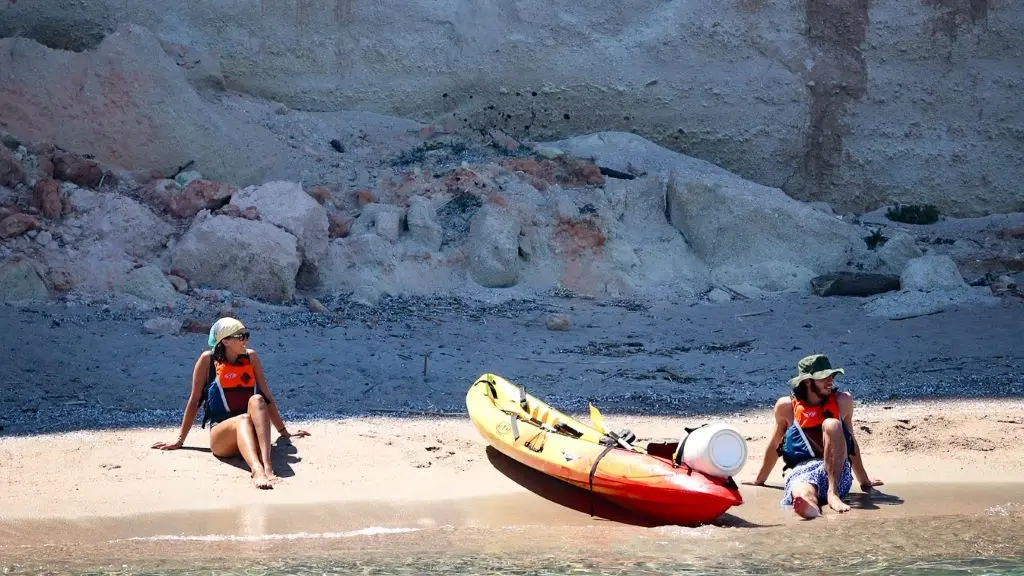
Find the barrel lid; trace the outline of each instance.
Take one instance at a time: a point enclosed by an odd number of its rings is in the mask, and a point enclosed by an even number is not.
[[[745,439],[733,430],[719,430],[713,436],[709,444],[712,462],[720,469],[733,474],[739,471],[745,463],[747,454]]]

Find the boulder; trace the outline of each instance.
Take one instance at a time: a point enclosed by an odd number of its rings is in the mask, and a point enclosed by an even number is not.
[[[555,229],[556,252],[567,256],[560,284],[580,293],[620,296],[641,289],[652,294],[665,291],[695,295],[705,291],[710,283],[709,269],[697,256],[684,237],[666,218],[666,179],[660,175],[627,179],[609,178],[603,188],[575,192],[576,201],[566,203],[566,198],[558,197],[554,208],[564,223]],[[583,282],[569,282],[573,275],[564,273],[581,266],[590,268],[589,272],[575,275]],[[578,252],[600,261],[588,266],[587,260],[572,256]],[[565,217],[571,209],[576,224],[567,227]]]
[[[897,231],[893,231],[887,234],[888,238],[882,246],[876,250],[882,273],[900,275],[908,262],[923,255],[922,251],[918,247],[915,239],[910,235]]]
[[[818,276],[811,280],[812,291],[819,296],[868,296],[901,289],[899,276],[872,273],[840,272],[833,274]]]
[[[40,209],[44,217],[54,219],[70,213],[72,209],[72,203],[70,199],[63,189],[60,181],[53,179],[42,179],[37,182],[33,188],[33,193],[31,202],[33,206]]]
[[[556,142],[556,146],[573,155],[593,158],[598,165],[621,171],[664,176],[666,180],[669,222],[679,230],[697,255],[720,276],[744,277],[747,284],[767,290],[790,289],[806,289],[808,280],[815,275],[834,272],[867,249],[858,228],[791,198],[781,190],[751,182],[708,162],[679,154],[633,134],[603,132]],[[787,274],[778,274],[778,266],[786,266]]]
[[[199,219],[174,247],[171,254],[171,269],[180,272],[192,282],[205,287],[226,290],[268,302],[288,302],[294,297],[295,281],[301,262],[298,250],[298,242],[295,236],[270,223],[222,216],[213,216]]]
[[[781,190],[767,187],[700,166],[688,167],[681,164],[673,170],[674,185],[669,187],[670,221],[683,233],[698,255],[712,268],[747,269],[752,275],[747,282],[770,290],[807,287],[807,273],[828,273],[844,266],[858,244],[864,246],[856,228],[788,197]],[[776,266],[764,264],[774,262],[794,270],[788,281],[775,274]],[[757,271],[769,273],[770,277],[757,277]],[[781,280],[781,286],[767,286]]]
[[[21,259],[7,261],[0,263],[0,302],[12,302],[30,300],[46,300],[50,298],[50,293],[46,285],[30,261]]]
[[[40,227],[38,220],[29,214],[15,213],[7,216],[0,220],[0,238],[13,238],[31,230],[38,230]]]
[[[133,295],[145,301],[160,305],[173,305],[177,299],[177,292],[174,286],[158,267],[152,266],[142,266],[131,271],[127,274],[120,285],[120,289],[126,293]]]
[[[557,331],[567,331],[571,329],[571,319],[565,314],[555,313],[557,314],[549,314],[545,320],[545,324],[548,330]]]
[[[469,252],[468,271],[473,281],[482,286],[490,288],[509,287],[515,285],[518,279],[519,267],[519,237],[521,226],[517,215],[511,209],[493,204],[487,204],[479,209],[472,219],[467,243]]]
[[[143,325],[143,330],[146,334],[161,335],[177,335],[181,333],[183,324],[181,320],[177,320],[173,318],[163,317],[158,317],[147,320]]]
[[[727,286],[748,285],[767,292],[806,291],[809,284],[816,274],[814,270],[788,261],[768,260],[763,262],[735,265],[722,265],[712,270],[711,276],[715,283]]]
[[[147,207],[131,198],[114,193],[93,193],[83,189],[78,189],[70,195],[72,206],[92,207],[77,219],[77,226],[81,231],[83,239],[106,243],[110,247],[117,248],[132,256],[145,259],[164,249],[175,228],[163,220]]]
[[[261,185],[244,188],[232,197],[231,202],[241,208],[243,213],[251,208],[257,209],[261,221],[275,225],[288,232],[296,238],[301,260],[301,267],[298,282],[299,287],[311,287],[319,283],[321,263],[327,255],[329,223],[326,209],[302,189],[298,183],[279,181],[273,181]]]
[[[371,231],[330,241],[326,263],[323,272],[323,289],[333,291],[349,291],[354,299],[370,305],[376,304],[383,294],[391,292],[394,288],[392,273],[397,263],[393,255],[395,246]]]
[[[354,235],[359,235],[369,232],[374,232],[381,237],[392,242],[397,242],[402,231],[402,221],[405,217],[405,212],[400,206],[371,202],[364,205],[357,219],[352,225],[350,233]]]
[[[955,262],[948,255],[927,255],[909,261],[901,274],[901,282],[903,290],[928,292],[933,291],[956,291],[968,288]]]
[[[415,196],[410,199],[410,204],[407,215],[407,223],[411,237],[430,251],[438,251],[442,245],[443,237],[443,229],[437,219],[436,210],[429,198],[421,196]]]
[[[191,218],[203,210],[217,210],[226,204],[237,190],[233,185],[196,178],[188,181],[184,184],[177,180],[161,181],[153,189],[159,193],[162,189],[166,195],[165,199],[167,211],[175,217],[184,218]],[[166,192],[169,186],[166,182],[172,182],[185,187],[179,191]]]
[[[5,146],[0,146],[0,186],[4,186],[13,188],[22,183],[25,179],[25,173],[14,155]]]

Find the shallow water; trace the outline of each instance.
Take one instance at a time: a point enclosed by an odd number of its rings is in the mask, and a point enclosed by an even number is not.
[[[920,485],[887,487],[887,497],[868,502],[850,499],[856,509],[845,515],[828,514],[812,522],[801,521],[777,507],[778,491],[753,492],[747,502],[713,525],[695,528],[635,526],[594,517],[530,493],[422,504],[371,503],[306,506],[270,506],[243,510],[197,511],[124,518],[0,522],[0,565],[4,574],[247,575],[274,574],[531,574],[634,575],[657,574],[820,574],[853,575],[898,574],[1024,574],[1024,484],[982,485]]]

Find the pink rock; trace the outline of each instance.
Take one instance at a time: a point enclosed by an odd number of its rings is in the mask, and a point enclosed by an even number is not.
[[[328,216],[329,222],[329,229],[328,234],[329,238],[343,238],[348,236],[351,230],[351,227],[355,220],[353,217],[346,215],[339,215],[331,214]]]
[[[0,221],[0,238],[10,238],[18,236],[30,230],[39,229],[40,226],[36,218],[30,215],[18,213],[9,216]]]
[[[322,205],[329,203],[333,203],[333,198],[329,189],[324,186],[315,186],[305,191],[305,192],[315,199]]]
[[[356,192],[356,199],[359,206],[362,207],[368,204],[377,202],[377,200],[373,193],[365,189],[361,189]]]
[[[7,186],[13,188],[24,181],[25,176],[24,172],[14,156],[6,147],[0,145],[0,185]]]
[[[69,198],[62,191],[60,181],[50,178],[40,180],[34,187],[32,202],[33,206],[40,208],[44,217],[54,219],[71,212],[71,203]]]
[[[81,187],[90,188],[97,188],[103,178],[103,172],[98,163],[70,153],[56,154],[52,157],[54,177],[60,180],[69,181]]]
[[[186,218],[194,216],[203,209],[209,209],[214,210],[219,208],[238,190],[234,186],[224,183],[213,182],[208,180],[199,179],[191,181],[180,193],[171,196],[167,203],[168,211],[173,215],[180,218]]]

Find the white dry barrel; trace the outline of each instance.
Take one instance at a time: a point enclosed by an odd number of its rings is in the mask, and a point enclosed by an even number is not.
[[[686,436],[683,446],[683,462],[688,466],[711,476],[724,478],[734,476],[739,473],[745,464],[747,457],[747,448],[745,439],[736,429],[725,423],[715,423],[698,428]]]

